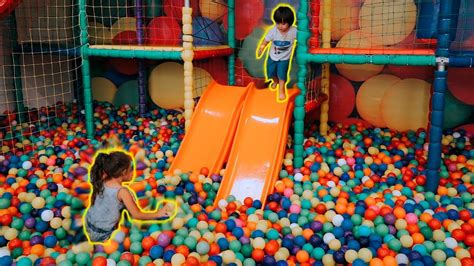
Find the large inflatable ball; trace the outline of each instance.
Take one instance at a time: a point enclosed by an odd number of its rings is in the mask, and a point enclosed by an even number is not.
[[[360,65],[348,64],[337,64],[336,67],[341,75],[353,81],[364,81],[371,77],[376,75],[382,71],[384,67],[383,65],[378,65],[364,64]],[[341,48],[376,48],[370,43],[369,39],[363,36],[362,35],[360,30],[356,30],[349,33],[342,37],[337,44],[336,47]]]
[[[356,102],[357,111],[362,118],[371,124],[377,127],[386,127],[386,124],[383,119],[381,112],[381,105],[382,99],[387,89],[400,80],[401,79],[397,77],[392,75],[382,74],[373,77],[364,82],[359,89],[357,93]]]
[[[182,35],[181,27],[175,19],[171,17],[154,17],[148,24],[146,30],[147,34],[146,35],[147,39],[146,40],[147,44],[159,46],[179,46],[181,43],[181,33]]]
[[[262,0],[235,0],[235,39],[241,40],[247,37],[252,31],[261,21],[263,16],[264,10],[264,5]],[[228,17],[226,13],[223,20],[223,24],[226,31],[228,30]]]
[[[382,116],[388,128],[400,131],[415,130],[422,128],[426,129],[428,124],[429,114],[429,110],[431,95],[430,90],[431,84],[419,79],[405,79],[397,82],[387,89],[382,99],[381,108]]]
[[[193,32],[193,41],[195,46],[205,46],[222,45],[226,43],[226,38],[220,27],[218,23],[208,18],[204,17],[195,17],[192,22]]]
[[[371,42],[376,45],[392,45],[400,42],[408,36],[412,32],[415,27],[417,15],[417,8],[413,0],[394,1],[392,0],[367,0],[362,6],[359,13],[359,26],[363,35],[370,39]]]
[[[331,15],[330,13],[331,20],[331,40],[338,40],[348,33],[355,30],[359,28],[359,12],[362,0],[331,0]],[[322,0],[321,3],[320,15],[319,32],[322,33],[324,28],[323,27],[323,10],[324,0]]]

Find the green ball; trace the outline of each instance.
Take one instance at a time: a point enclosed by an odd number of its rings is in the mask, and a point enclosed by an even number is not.
[[[238,240],[234,240],[229,243],[229,249],[233,251],[235,253],[240,252],[241,248],[242,248],[242,244]]]
[[[88,264],[88,263],[91,259],[90,255],[88,253],[84,252],[79,252],[76,257],[76,262],[79,264]]]
[[[272,240],[276,240],[280,238],[280,236],[277,230],[273,229],[269,229],[266,234],[267,238],[267,239]]]
[[[31,204],[27,202],[26,202],[20,205],[20,212],[23,214],[29,214],[32,210],[33,209]]]
[[[425,238],[426,239],[431,239],[433,236],[433,231],[427,226],[423,227],[420,228],[420,232]]]
[[[178,246],[183,245],[184,243],[185,237],[181,236],[183,235],[178,235],[178,234],[173,238],[172,243],[173,245]]]
[[[311,254],[312,257],[317,260],[321,260],[325,254],[325,253],[324,249],[320,248],[321,247],[317,247],[315,248],[314,248]]]
[[[11,203],[10,199],[4,198],[0,198],[0,209],[8,209],[6,208],[10,207]]]
[[[137,254],[138,255],[142,253],[143,252],[143,248],[141,242],[133,242],[130,247],[130,250],[133,254]]]
[[[107,258],[107,254],[102,252],[97,252],[93,254],[93,258],[99,257],[103,257]]]
[[[116,251],[114,252],[111,254],[110,254],[108,258],[114,260],[116,262],[118,262],[119,261],[122,254],[120,251]]]
[[[23,255],[23,248],[22,248],[18,247],[20,248],[16,248],[11,252],[11,256],[15,259]]]
[[[190,250],[194,250],[195,249],[197,244],[197,240],[193,237],[189,236],[188,238],[187,236],[184,242],[184,243]]]
[[[383,237],[389,233],[389,228],[384,224],[380,224],[376,226],[375,231],[377,234]]]
[[[68,260],[64,260],[62,261],[57,265],[60,266],[72,266],[74,265],[73,262],[72,262]]]
[[[21,231],[18,237],[19,239],[23,241],[30,240],[31,238],[31,233],[28,231]]]
[[[76,255],[73,251],[69,250],[70,251],[67,251],[66,255],[66,259],[71,262],[73,263],[76,262]]]
[[[128,261],[122,260],[118,262],[117,265],[118,266],[132,266],[130,262]]]
[[[210,249],[210,247],[208,243],[203,241],[204,242],[201,242],[197,243],[196,250],[200,255],[204,255],[208,253]]]
[[[130,240],[132,243],[135,242],[141,242],[143,238],[143,235],[140,233],[132,233],[130,236]]]
[[[32,266],[33,264],[31,260],[27,257],[22,257],[24,258],[20,258],[17,262],[17,266]]]
[[[388,242],[388,247],[393,250],[397,252],[401,249],[402,246],[400,241],[398,239],[394,238],[392,239]]]
[[[62,227],[61,227],[55,230],[55,236],[60,240],[65,239],[67,235],[67,231]]]
[[[246,266],[256,266],[256,262],[252,259],[251,258],[247,258],[243,261],[243,265]]]
[[[252,246],[248,244],[246,244],[242,246],[240,250],[241,254],[245,257],[250,257],[253,250]]]
[[[153,261],[152,260],[149,256],[142,256],[144,257],[140,257],[138,264],[140,266],[144,266],[149,263]]]

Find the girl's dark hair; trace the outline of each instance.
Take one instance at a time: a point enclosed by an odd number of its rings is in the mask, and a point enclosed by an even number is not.
[[[93,187],[92,200],[92,204],[94,203],[97,196],[102,194],[104,190],[104,182],[111,179],[119,177],[129,170],[132,165],[132,161],[131,157],[127,154],[119,151],[115,151],[108,154],[104,153],[100,153],[96,156],[94,164],[90,172],[90,176]]]
[[[295,16],[293,11],[290,7],[286,6],[280,6],[275,10],[273,15],[273,19],[275,23],[288,23],[289,26],[292,26],[295,20]]]

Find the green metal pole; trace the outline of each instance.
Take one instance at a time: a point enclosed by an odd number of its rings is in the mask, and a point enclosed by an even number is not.
[[[228,44],[230,48],[235,49],[235,0],[228,0],[228,26],[229,24],[228,31]],[[234,52],[229,56],[228,61],[228,84],[230,85],[234,85],[235,83],[235,54]]]
[[[294,167],[298,168],[303,166],[304,154],[303,144],[304,140],[304,125],[305,111],[304,107],[306,100],[306,92],[305,81],[307,73],[306,60],[305,54],[307,54],[308,50],[307,41],[310,36],[309,27],[309,20],[307,16],[308,10],[308,0],[300,0],[300,7],[297,13],[297,20],[298,30],[297,37],[296,60],[298,65],[297,80],[297,87],[299,88],[300,92],[295,101],[294,118]]]
[[[87,52],[89,43],[87,30],[88,24],[87,26],[86,0],[79,0],[79,22],[81,34],[80,41],[81,45],[82,63],[82,69],[84,92],[84,102],[86,121],[86,126],[87,136],[90,140],[94,138],[93,110],[92,94],[91,83],[90,68],[89,55]]]

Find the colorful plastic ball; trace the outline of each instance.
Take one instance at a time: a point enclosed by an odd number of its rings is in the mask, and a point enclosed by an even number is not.
[[[171,260],[171,263],[174,265],[182,265],[186,260],[185,256],[183,254],[177,253],[175,254],[174,254]]]
[[[168,234],[162,233],[158,236],[157,240],[157,244],[162,247],[165,247],[169,245],[171,241],[170,236]]]

